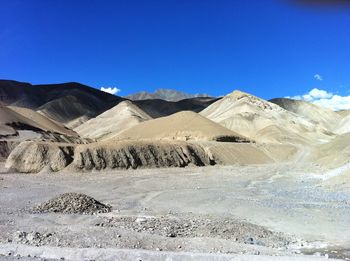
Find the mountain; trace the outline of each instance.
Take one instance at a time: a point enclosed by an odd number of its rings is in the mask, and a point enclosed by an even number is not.
[[[210,97],[206,94],[190,94],[174,90],[168,89],[157,89],[155,92],[151,93],[144,91],[129,95],[125,98],[132,100],[140,100],[157,99],[161,99],[167,101],[179,101],[185,99],[199,97]]]
[[[321,107],[305,101],[300,100],[296,100],[285,98],[277,98],[269,101],[278,105],[284,109],[304,117],[308,119],[316,124],[319,124],[330,131],[335,130],[337,125],[342,118],[338,113],[329,109]]]
[[[185,141],[192,140],[217,141],[247,141],[246,138],[194,112],[188,111],[182,111],[168,116],[143,122],[123,132],[116,136],[117,139],[122,139],[141,140],[145,139],[164,140],[181,140]]]
[[[33,85],[29,83],[7,80],[0,80],[0,101],[4,104],[33,109],[55,121],[59,122],[72,129],[76,128],[83,123],[112,108],[125,99],[117,96],[112,95],[79,83],[72,82],[59,84]],[[134,104],[150,116],[154,118],[165,116],[184,110],[190,110],[196,112],[200,111],[218,99],[209,97],[199,97],[184,99],[188,97],[197,96],[171,90],[159,89],[153,94],[147,97],[152,98],[134,101]],[[175,101],[162,100],[164,99],[177,100]],[[203,94],[198,96],[208,96]]]
[[[344,133],[346,134],[339,135],[329,142],[315,146],[308,157],[311,162],[315,162],[320,166],[324,168],[337,168],[345,165],[349,165],[350,147],[350,133]],[[346,169],[349,170],[348,166]]]
[[[97,116],[97,117],[89,120],[76,128],[75,129],[76,132],[83,137],[87,138],[96,139],[104,139],[118,134],[122,131],[132,127],[144,121],[152,119],[148,114],[143,111],[130,101],[123,101],[114,107]]]
[[[292,112],[286,110],[275,104],[246,93],[238,91],[235,91],[212,104],[202,111],[200,114],[242,135],[260,142],[292,144],[306,144],[323,142],[331,139],[331,135],[326,129],[304,117],[302,117]]]
[[[349,115],[350,115],[350,110],[339,110],[341,111],[336,111],[336,113],[338,113],[341,117],[345,117]]]
[[[120,97],[112,95],[82,84],[73,82],[58,84],[37,85],[9,80],[0,80],[0,100],[3,104],[29,108],[38,111],[52,119],[66,125],[73,121],[80,122],[76,120],[81,119],[84,121],[96,116],[101,113],[114,106],[124,99]]]
[[[66,127],[59,123],[54,121],[39,113],[33,110],[27,108],[12,106],[8,106],[8,110],[9,109],[21,115],[26,119],[31,121],[41,129],[51,132],[58,133],[70,136],[78,136],[78,134],[72,130]]]
[[[12,106],[8,107],[4,106],[0,106],[0,135],[4,137],[9,136],[14,136],[18,135],[17,130],[23,130],[42,131],[53,132],[73,136],[77,136],[76,133],[49,119],[38,113],[29,109],[21,108]]]
[[[199,97],[195,98],[184,99],[176,102],[167,101],[159,99],[139,100],[132,102],[135,104],[153,118],[163,117],[182,111],[188,111],[199,112],[201,111],[214,102],[218,100],[218,98],[204,97]]]
[[[80,138],[77,133],[35,111],[27,108],[12,106],[5,106],[0,104],[0,162],[4,161],[18,144],[27,140],[31,140],[37,142],[49,142],[68,143],[72,144],[87,142]]]

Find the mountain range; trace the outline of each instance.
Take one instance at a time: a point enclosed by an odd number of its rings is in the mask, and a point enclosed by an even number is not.
[[[126,96],[126,98],[134,101],[137,100],[159,99],[161,99],[167,101],[172,101],[174,102],[179,101],[185,99],[200,97],[209,97],[209,95],[207,94],[199,94],[201,93],[195,94],[190,94],[170,89],[164,89],[160,88],[162,89],[158,89],[152,93],[144,91],[133,94]]]
[[[161,167],[180,167],[191,165],[199,166],[221,164],[262,164],[275,162],[304,161],[325,168],[337,168],[347,163],[350,149],[348,138],[350,131],[350,117],[348,112],[335,112],[307,102],[283,98],[278,98],[268,101],[247,93],[236,90],[226,96],[218,98],[206,97],[195,97],[174,101],[159,99],[133,100],[112,95],[78,83],[35,85],[13,81],[0,80],[0,161],[6,161],[7,168],[23,172],[58,171],[65,169],[71,169],[75,171],[101,170],[118,168]],[[179,93],[165,90],[166,94]]]

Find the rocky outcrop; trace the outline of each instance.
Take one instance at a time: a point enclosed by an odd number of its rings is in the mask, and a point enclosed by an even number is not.
[[[152,142],[140,141],[138,142],[118,142],[112,145],[101,144],[91,145],[81,145],[76,148],[74,160],[70,167],[71,167],[77,170],[92,170],[113,169],[118,168],[123,169],[134,168],[132,169],[141,168],[174,167],[184,167],[189,165],[202,166],[213,164],[203,149],[199,146],[183,142]]]
[[[272,163],[274,160],[263,150],[251,143],[211,142],[162,141],[146,140],[138,141],[108,141],[71,146],[60,143],[47,143],[25,142],[20,143],[11,153],[7,159],[5,167],[16,172],[31,173],[37,173],[41,171],[54,172],[62,170],[71,172],[98,171],[118,169],[157,168],[194,166],[205,166],[218,164],[222,165],[245,164],[259,164]]]
[[[11,170],[24,173],[38,173],[44,169],[48,171],[58,171],[63,169],[73,161],[73,154],[74,150],[72,146],[70,146],[54,143],[39,143],[30,141],[26,141],[21,143],[16,147],[14,149],[9,156],[6,162],[5,167]]]

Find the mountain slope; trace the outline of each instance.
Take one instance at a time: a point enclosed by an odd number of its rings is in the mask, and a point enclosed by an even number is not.
[[[157,89],[155,92],[151,93],[144,91],[133,94],[126,97],[127,98],[131,100],[137,100],[156,99],[160,99],[168,101],[179,101],[183,99],[193,98],[198,97],[208,97],[208,95],[206,94],[190,94],[174,90],[168,89]]]
[[[140,140],[144,139],[163,140],[186,140],[184,141],[193,140],[218,141],[246,141],[246,138],[230,130],[225,128],[206,118],[196,113],[189,111],[184,111],[168,116],[143,122],[123,132],[116,136],[117,139],[123,139]]]
[[[71,83],[40,85],[32,85],[27,83],[5,80],[0,80],[0,101],[6,105],[11,105],[29,108],[37,110],[53,119],[62,123],[66,124],[78,118],[82,118],[85,120],[94,117],[119,103],[123,98],[118,97],[78,83],[71,82]]]
[[[277,98],[269,101],[274,103],[285,109],[294,113],[302,116],[310,120],[316,124],[321,124],[322,126],[330,131],[333,131],[341,119],[341,116],[337,113],[329,109],[325,108],[300,100],[296,100],[285,98]]]
[[[18,136],[17,129],[37,130],[41,130],[39,125],[33,121],[21,115],[7,107],[3,106],[0,106],[0,137],[3,138],[14,136]]]
[[[8,108],[17,113],[30,120],[34,122],[38,125],[37,126],[46,131],[54,132],[66,135],[73,136],[78,136],[77,133],[72,130],[67,128],[61,124],[52,120],[37,112],[33,110],[27,108],[12,106],[8,106]]]
[[[258,141],[265,142],[295,144],[317,143],[331,138],[327,130],[305,118],[288,111],[273,103],[268,102],[255,96],[238,91],[235,91],[220,100],[212,104],[202,111],[200,114],[242,135]]]
[[[168,116],[175,113],[182,111],[188,111],[199,112],[214,102],[218,100],[217,98],[203,97],[194,98],[186,99],[177,102],[173,102],[157,99],[143,100],[139,100],[132,102],[135,104],[141,109],[151,116],[153,118]]]
[[[77,132],[83,137],[94,139],[102,139],[114,136],[118,134],[122,131],[132,127],[144,121],[152,119],[150,116],[135,105],[130,101],[123,101],[116,106],[108,110],[94,118],[77,127],[75,130]]]
[[[338,135],[336,138],[329,142],[315,147],[310,155],[310,160],[325,168],[337,168],[350,163],[350,133],[344,133],[346,134]]]
[[[350,131],[350,114],[342,118],[341,119],[336,126],[337,126],[336,130],[334,132],[338,134],[342,134],[349,133]]]
[[[0,106],[0,138],[3,140],[19,141],[31,139],[34,140],[45,140],[59,142],[67,142],[78,143],[83,141],[79,138],[78,134],[71,130],[66,128],[62,125],[51,120],[30,109],[22,108],[12,106],[8,107],[4,106]]]

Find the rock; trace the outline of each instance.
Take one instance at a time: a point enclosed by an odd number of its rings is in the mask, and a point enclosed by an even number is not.
[[[136,218],[135,222],[138,223],[143,223],[147,222],[147,219],[144,217],[140,217]]]
[[[30,233],[26,236],[26,237],[28,241],[40,241],[40,234],[37,232],[32,232]]]
[[[244,241],[245,244],[250,244],[255,245],[256,244],[256,240],[251,237],[246,237]]]
[[[13,236],[14,240],[16,241],[20,241],[26,238],[27,234],[26,232],[20,231],[16,231]]]
[[[24,173],[37,173],[44,169],[55,172],[63,169],[73,161],[73,147],[60,145],[53,143],[42,143],[30,141],[24,141],[14,148],[8,157],[6,161],[5,168]]]

